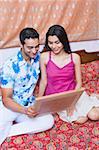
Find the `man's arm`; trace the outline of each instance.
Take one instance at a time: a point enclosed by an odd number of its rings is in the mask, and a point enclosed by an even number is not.
[[[12,98],[13,89],[11,88],[1,88],[2,94],[2,101],[4,105],[4,106],[13,111],[16,112],[28,115],[28,117],[33,117],[37,115],[37,112],[35,112],[35,108],[32,107],[34,106],[31,106],[27,108],[23,106],[22,106],[14,101]]]
[[[26,112],[25,113],[25,108],[19,104],[15,102],[12,98],[13,89],[11,88],[1,88],[2,94],[2,100],[5,107],[7,107],[7,108],[12,110],[12,111],[25,114]]]

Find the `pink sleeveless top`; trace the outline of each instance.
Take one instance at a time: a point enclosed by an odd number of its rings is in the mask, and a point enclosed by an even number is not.
[[[56,65],[51,59],[51,51],[49,54],[49,59],[48,63],[46,67],[47,75],[47,86],[45,91],[45,95],[49,95],[51,94],[58,93],[71,90],[75,89],[76,84],[75,77],[75,72],[74,63],[72,57],[72,53],[71,56],[71,62],[67,64],[63,67],[61,68]]]

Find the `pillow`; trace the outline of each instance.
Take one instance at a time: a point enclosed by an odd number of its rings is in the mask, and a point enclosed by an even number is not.
[[[90,62],[85,64],[81,64],[81,70],[83,83],[89,83],[87,82],[99,79],[99,61],[92,61],[94,62]]]
[[[83,85],[88,93],[88,94],[95,93],[99,93],[99,61],[95,60],[97,61],[93,61],[85,64],[81,64],[81,68],[82,78]]]

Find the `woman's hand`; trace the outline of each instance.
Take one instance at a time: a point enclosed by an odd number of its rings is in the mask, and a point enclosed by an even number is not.
[[[67,110],[67,115],[70,116],[72,116],[74,112],[75,109],[76,111],[75,105],[71,105],[70,107],[67,107],[66,112]]]

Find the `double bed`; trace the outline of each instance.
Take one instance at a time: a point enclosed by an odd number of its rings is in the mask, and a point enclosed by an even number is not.
[[[67,123],[61,120],[57,114],[54,114],[55,122],[54,126],[50,130],[43,132],[35,134],[27,134],[18,136],[8,137],[0,147],[0,150],[46,150],[98,150],[99,148],[99,121],[92,121],[90,120],[85,123],[81,125],[73,123]],[[77,52],[81,57],[81,70],[82,74],[83,86],[86,90],[89,95],[94,94],[99,94],[99,54],[98,52],[94,52],[88,53],[84,51],[86,50],[77,51]],[[36,94],[38,91],[38,86],[36,89]]]

